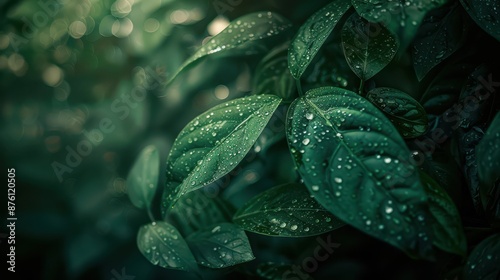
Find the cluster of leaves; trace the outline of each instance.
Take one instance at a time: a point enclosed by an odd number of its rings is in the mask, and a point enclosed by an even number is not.
[[[412,258],[430,260],[445,252],[460,258],[457,271],[467,279],[495,279],[499,274],[499,248],[500,191],[498,178],[500,173],[500,118],[495,79],[498,72],[476,53],[481,49],[467,45],[480,32],[478,26],[492,37],[486,41],[498,47],[499,4],[494,1],[471,0],[451,1],[437,0],[385,1],[335,0],[311,15],[296,32],[291,22],[273,11],[250,13],[232,21],[229,26],[205,44],[170,78],[169,83],[207,56],[253,56],[262,57],[255,70],[253,91],[249,96],[233,99],[204,112],[185,126],[173,144],[166,165],[166,183],[161,200],[163,221],[155,221],[151,209],[159,174],[160,156],[154,147],[147,147],[134,166],[127,181],[129,194],[134,205],[148,209],[153,222],[140,228],[137,239],[139,250],[155,265],[199,273],[199,267],[224,268],[253,260],[254,256],[245,231],[271,236],[302,237],[317,235],[348,225],[400,249]],[[270,188],[249,200],[235,211],[231,202],[219,196],[211,198],[206,190],[241,164],[250,151],[265,153],[278,142],[286,142],[298,175],[296,180]],[[468,241],[462,222],[487,229],[486,239]],[[287,111],[284,131],[266,129],[279,107]],[[281,279],[279,264],[261,264],[277,268],[255,271],[268,279]],[[453,181],[456,169],[466,180],[465,192]],[[464,202],[473,204],[473,215],[463,214],[469,210],[456,207]],[[275,141],[262,141],[270,133]]]

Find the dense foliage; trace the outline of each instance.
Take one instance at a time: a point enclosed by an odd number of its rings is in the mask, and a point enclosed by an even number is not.
[[[500,275],[498,243],[500,156],[500,103],[498,97],[498,39],[499,3],[494,1],[380,1],[334,0],[314,12],[301,24],[295,25],[276,12],[266,11],[250,13],[235,19],[221,32],[211,38],[172,75],[168,83],[184,78],[183,73],[206,56],[250,56],[261,61],[253,68],[254,88],[245,96],[222,103],[196,117],[184,127],[171,148],[166,167],[166,183],[161,201],[162,219],[143,226],[137,237],[140,250],[153,264],[203,274],[202,267],[215,268],[237,267],[240,271],[270,279],[290,279],[294,273],[287,273],[282,262],[256,257],[245,231],[276,237],[305,237],[330,233],[332,237],[340,227],[352,227],[399,249],[412,258],[428,260],[440,264],[441,278],[494,279]],[[271,180],[277,183],[244,203],[233,203],[235,194],[253,186],[230,174],[234,169],[247,170],[255,159],[248,156],[252,150],[260,157],[279,157],[294,164],[277,163],[289,167],[283,178]],[[136,163],[130,177],[146,178],[150,168],[158,169],[158,158],[150,159],[143,156]],[[129,184],[131,199],[135,201],[142,188],[145,205],[150,205],[148,182]],[[272,115],[280,117],[286,129],[276,129]],[[215,187],[217,197],[202,205],[201,196],[210,196]],[[280,166],[273,165],[265,173],[271,176],[280,172]],[[191,207],[201,209],[195,219],[186,214]],[[237,211],[232,214],[224,204],[236,205]],[[243,264],[251,261],[258,263],[257,269]],[[314,276],[318,260],[315,268],[302,267]],[[342,250],[352,250],[346,243]]]

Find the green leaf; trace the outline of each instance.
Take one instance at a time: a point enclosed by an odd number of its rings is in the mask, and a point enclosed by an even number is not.
[[[423,134],[427,130],[428,124],[427,115],[423,107],[415,100],[406,93],[396,89],[390,88],[376,88],[367,93],[367,99],[371,101],[374,105],[384,113],[395,126],[404,138],[414,138]]]
[[[247,55],[250,53],[263,51],[265,49],[257,49],[254,41],[259,40],[278,35],[291,27],[291,23],[285,18],[278,14],[270,12],[257,12],[245,15],[232,21],[228,27],[212,38],[193,55],[182,64],[176,72],[172,75],[167,84],[171,83],[184,69],[208,55],[222,52],[229,53],[227,52],[244,53]]]
[[[500,276],[500,266],[498,265],[500,262],[500,234],[496,234],[491,236],[481,242],[473,249],[468,258],[464,270],[464,280],[497,280]]]
[[[267,262],[265,263],[261,263],[257,268],[257,275],[263,279],[272,280],[292,279],[294,278],[285,278],[286,275],[294,275],[295,273],[293,265],[287,264],[278,264],[271,262]],[[307,280],[311,280],[313,279],[309,274],[305,272],[301,272],[300,279]],[[295,278],[296,280],[300,278]]]
[[[466,238],[463,230],[459,212],[452,200],[441,186],[429,176],[423,172],[421,172],[421,178],[422,184],[429,200],[429,209],[432,217],[433,241],[434,245],[443,250],[463,256],[465,256],[467,249]]]
[[[142,151],[128,175],[127,180],[127,189],[128,195],[133,205],[141,209],[145,207],[149,209],[151,206],[152,201],[157,188],[159,175],[160,159],[158,151],[155,146],[147,146]]]
[[[371,22],[381,22],[385,27],[399,38],[402,50],[405,50],[413,40],[420,25],[420,24],[427,12],[442,5],[448,1],[446,0],[352,0],[352,3],[356,10],[362,17]]]
[[[468,27],[458,4],[456,4],[451,7],[447,7],[431,11],[423,21],[414,43],[413,56],[413,64],[418,80],[421,81],[429,71],[451,55],[462,45]]]
[[[316,235],[336,229],[344,225],[344,223],[331,214],[314,200],[303,185],[291,183],[277,186],[266,191],[253,198],[244,205],[233,217],[233,221],[248,231],[266,235],[288,237],[302,237]]]
[[[341,35],[343,48],[346,59],[350,67],[357,76],[364,81],[371,78],[391,62],[399,47],[399,42],[390,32],[381,25],[377,23],[370,23],[363,19],[358,14],[354,13],[348,19],[343,26]]]
[[[187,239],[189,245],[196,259],[199,264],[211,268],[224,268],[253,260],[254,258],[250,244],[244,231],[234,224],[228,223],[221,223],[204,230],[193,233]]]
[[[427,199],[420,182],[417,170],[410,162],[410,153],[405,143],[391,122],[370,102],[353,92],[333,87],[325,87],[311,90],[292,104],[289,111],[287,126],[287,139],[299,173],[310,192],[321,205],[345,222],[404,251],[412,257],[432,258],[432,245],[427,226]]]
[[[460,0],[462,5],[471,17],[476,23],[478,25],[491,36],[500,41],[500,2],[493,0]]]
[[[230,222],[235,211],[232,205],[218,196],[212,197],[202,189],[199,189],[182,196],[169,213],[168,217],[172,220],[182,234],[186,236],[201,229],[206,228],[218,223],[226,222]]]
[[[291,75],[288,66],[288,58],[287,54],[288,48],[288,43],[278,47],[273,50],[262,59],[256,69],[255,73],[253,91],[256,94],[274,94],[279,96],[286,100],[291,100],[296,89],[295,86],[295,81]]]
[[[350,8],[351,4],[349,0],[336,0],[325,6],[314,14],[301,26],[291,44],[288,53],[288,59],[290,71],[292,75],[295,79],[299,79],[305,71],[312,60],[345,12]]]
[[[477,146],[476,149],[476,155],[478,167],[479,178],[482,186],[481,187],[480,192],[485,195],[489,193],[494,184],[500,177],[500,113],[497,113],[486,132],[484,136]]]
[[[153,264],[166,268],[190,271],[196,271],[198,268],[194,257],[185,241],[175,227],[165,222],[153,222],[153,223],[142,226],[138,232],[137,241],[138,247],[141,253]]]
[[[279,97],[272,95],[258,95],[233,100],[219,105],[209,110],[192,120],[180,133],[174,143],[167,161],[167,181],[164,193],[162,206],[164,211],[172,207],[179,197],[213,182],[230,172],[246,155],[266,125],[281,101]]]

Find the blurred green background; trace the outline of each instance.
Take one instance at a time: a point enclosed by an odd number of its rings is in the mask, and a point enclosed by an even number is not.
[[[147,214],[134,208],[126,195],[125,178],[138,153],[147,145],[153,144],[159,147],[163,162],[175,137],[185,124],[200,113],[224,100],[241,96],[251,91],[252,70],[258,60],[253,57],[208,59],[178,79],[168,88],[164,86],[165,81],[190,54],[205,41],[222,30],[232,19],[253,11],[268,10],[280,13],[297,25],[329,1],[173,0],[86,0],[80,1],[58,0],[0,0],[0,26],[1,170],[15,167],[17,184],[16,195],[16,245],[17,277],[32,277],[40,279],[187,279],[190,275],[153,266],[138,251],[135,240],[139,226],[148,222]],[[342,279],[360,279],[384,271],[394,277],[385,279],[423,279],[433,268],[428,263],[412,262],[397,250],[347,227],[336,232],[336,239],[342,246],[330,267]],[[299,255],[307,256],[306,242],[314,239],[278,240],[250,235],[251,244],[268,255],[267,260],[300,262]],[[264,178],[266,165],[279,163],[281,158],[251,166],[243,179],[266,186],[284,178]],[[283,251],[286,246],[296,254],[272,255]],[[2,238],[2,255],[5,244]]]

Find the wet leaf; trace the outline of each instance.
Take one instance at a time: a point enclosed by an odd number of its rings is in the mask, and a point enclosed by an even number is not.
[[[316,235],[336,229],[344,225],[344,223],[331,214],[314,200],[310,195],[306,187],[300,184],[291,183],[277,186],[266,191],[255,197],[246,203],[233,217],[233,221],[248,231],[266,235],[289,237],[300,237]]]
[[[464,20],[460,5],[456,4],[451,7],[440,8],[430,12],[423,21],[414,43],[413,55],[414,67],[418,80],[422,80],[430,70],[454,53],[463,43],[467,28],[466,21]]]
[[[222,223],[194,233],[186,238],[189,245],[197,261],[200,265],[212,268],[224,268],[253,260],[254,258],[250,244],[244,231],[234,224],[228,223]]]
[[[258,95],[233,100],[219,105],[209,110],[192,120],[179,134],[174,143],[167,161],[167,181],[163,197],[163,210],[165,211],[173,206],[180,196],[200,188],[222,177],[232,170],[243,159],[255,142],[266,125],[281,101],[279,97],[272,95]]]
[[[420,183],[418,172],[414,166],[409,163],[410,153],[403,140],[391,122],[371,103],[353,92],[333,87],[312,89],[292,104],[289,112],[287,126],[287,139],[299,173],[310,192],[321,205],[345,222],[404,251],[411,256],[427,258],[431,258],[432,246],[427,226],[427,202],[425,193]]]
[[[498,265],[500,262],[500,234],[495,234],[484,240],[473,249],[468,258],[464,270],[464,280],[497,280],[500,276],[500,266]]]
[[[404,138],[414,138],[423,134],[427,129],[428,124],[427,115],[423,107],[414,99],[404,92],[390,88],[376,88],[367,93],[367,99],[383,112],[395,126]]]
[[[257,268],[257,275],[263,279],[272,280],[276,280],[289,279],[284,277],[294,274],[293,265],[287,264],[279,264],[271,262],[267,262],[265,263],[261,263]],[[305,272],[301,272],[300,279],[307,280],[311,280],[313,279],[310,275]]]
[[[299,29],[296,36],[291,43],[288,53],[288,59],[290,71],[292,75],[295,79],[299,79],[305,71],[310,63],[338,22],[351,5],[350,0],[338,0],[332,2],[321,9],[311,16]]]
[[[491,98],[494,90],[485,79],[491,79],[493,68],[486,64],[482,64],[473,70],[466,79],[461,91],[459,98],[459,106],[463,108],[461,113],[456,112],[460,119],[459,122],[460,127],[467,129],[486,121],[485,118],[491,112],[494,98]]]
[[[428,175],[422,172],[421,173],[421,180],[429,201],[429,209],[432,217],[433,241],[434,245],[443,250],[463,256],[465,256],[467,249],[466,238],[462,226],[459,213],[455,205],[444,189]]]
[[[397,35],[401,43],[401,47],[404,51],[413,40],[420,24],[427,12],[442,5],[448,1],[446,0],[389,0],[352,0],[352,3],[356,10],[362,17],[371,22],[380,22],[390,31],[394,34]]]
[[[143,149],[133,166],[127,177],[127,193],[133,205],[139,208],[150,208],[154,195],[156,191],[159,177],[160,159],[158,151],[155,146],[148,146]]]
[[[171,83],[181,72],[205,56],[221,52],[244,52],[247,54],[259,51],[255,46],[254,41],[259,40],[278,35],[291,27],[290,22],[279,14],[268,12],[258,12],[245,15],[231,22],[229,26],[212,38],[193,55],[182,64],[176,72],[172,75],[167,84]]]
[[[480,191],[482,198],[489,194],[495,183],[500,177],[500,114],[498,112],[486,131],[484,136],[477,146],[476,149],[476,155],[479,179],[481,184]]]
[[[500,41],[500,2],[493,0],[460,0],[462,5],[474,21],[485,31],[489,34],[496,39]]]
[[[342,29],[342,45],[346,59],[350,67],[353,71],[360,79],[365,80],[369,79],[379,72],[390,63],[397,51],[399,46],[398,40],[386,29],[381,24],[375,23],[370,23],[362,18],[357,13],[353,13],[345,23]]]
[[[274,94],[279,96],[286,100],[291,100],[296,89],[295,86],[295,82],[288,68],[288,58],[287,54],[288,48],[288,44],[283,44],[273,50],[262,59],[256,69],[255,72],[253,92],[256,94]]]
[[[189,271],[195,271],[198,269],[194,257],[185,241],[175,227],[165,222],[153,222],[153,223],[142,226],[138,232],[137,241],[138,247],[140,251],[151,263],[165,268]]]
[[[210,194],[201,189],[188,193],[181,197],[168,214],[168,216],[174,223],[182,234],[186,236],[201,229],[206,228],[218,223],[230,222],[235,211],[234,207],[228,202],[218,196],[210,196]]]

